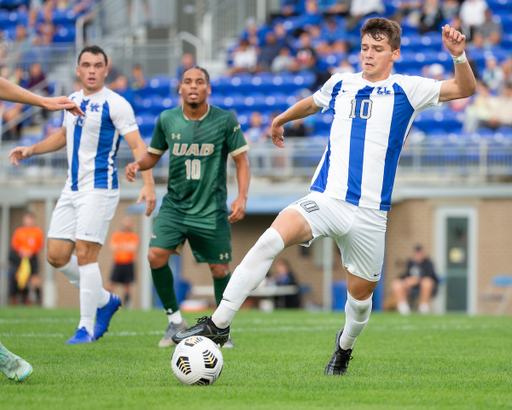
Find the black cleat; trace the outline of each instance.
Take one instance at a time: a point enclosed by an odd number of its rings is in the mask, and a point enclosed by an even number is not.
[[[343,375],[347,372],[349,361],[353,359],[351,355],[353,349],[343,350],[339,345],[339,341],[344,329],[340,329],[336,334],[335,349],[333,354],[331,358],[327,364],[325,368],[324,375]]]
[[[199,322],[194,326],[179,331],[172,336],[173,343],[179,344],[183,340],[189,337],[194,336],[203,336],[210,339],[221,347],[228,341],[230,332],[230,327],[223,329],[218,328],[213,322],[210,317],[205,316],[196,320]]]

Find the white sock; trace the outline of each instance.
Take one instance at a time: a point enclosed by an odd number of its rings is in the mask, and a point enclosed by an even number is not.
[[[284,248],[284,243],[278,232],[273,228],[268,228],[249,251],[240,264],[234,271],[232,276],[224,292],[222,301],[212,317],[213,322],[221,329],[228,327],[231,323],[236,313],[249,295],[264,279],[274,259]]]
[[[102,279],[98,263],[92,263],[87,265],[79,266],[80,276],[80,309],[81,317],[79,325],[79,329],[85,327],[89,334],[93,335],[93,333],[96,311],[102,288]]]
[[[411,311],[410,308],[409,304],[405,301],[402,301],[397,304],[397,309],[400,314],[405,315],[409,315]]]
[[[57,270],[62,273],[69,279],[71,284],[78,289],[80,289],[80,273],[77,259],[77,255],[72,254],[69,262]],[[109,302],[110,298],[110,293],[103,288],[102,287],[98,307],[103,308]]]
[[[355,300],[347,291],[347,302],[345,307],[346,319],[344,329],[339,342],[341,348],[345,350],[353,348],[356,339],[363,331],[370,317],[372,304],[372,296],[366,300]]]
[[[180,310],[179,310],[167,315],[170,324],[171,323],[178,324],[182,323],[183,319]]]
[[[422,314],[428,314],[430,311],[430,307],[428,303],[421,303],[418,308],[419,312]]]
[[[70,261],[64,266],[56,269],[65,275],[69,280],[72,285],[78,289],[80,289],[80,275],[78,263],[76,255],[71,255]]]

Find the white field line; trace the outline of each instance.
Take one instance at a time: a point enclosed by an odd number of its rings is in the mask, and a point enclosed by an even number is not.
[[[373,326],[368,328],[366,332],[377,331],[399,331],[454,330],[463,330],[486,329],[493,327],[501,328],[501,326],[492,326],[485,324],[476,326],[467,324],[461,325],[449,325],[443,324],[441,325],[419,326],[406,325],[404,326]],[[236,327],[232,330],[234,334],[246,332],[273,332],[277,331],[284,332],[314,332],[328,330],[337,330],[337,328],[330,326],[309,326],[307,327],[283,326],[281,327]],[[59,333],[16,333],[10,332],[8,333],[0,333],[0,338],[7,337],[45,338],[51,338],[70,337],[66,335]],[[141,332],[133,331],[107,332],[105,336],[110,337],[149,336],[162,335],[166,332],[162,330],[154,330],[156,331]]]
[[[33,319],[0,319],[0,325],[3,324],[24,324],[31,323],[29,324],[48,323],[56,323],[77,322],[78,320],[79,319],[75,319],[67,318],[69,319],[51,318],[37,318]]]

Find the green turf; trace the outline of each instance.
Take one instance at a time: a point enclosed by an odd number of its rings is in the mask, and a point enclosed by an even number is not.
[[[324,367],[333,351],[335,334],[344,321],[343,314],[331,314],[281,311],[265,314],[255,311],[241,311],[235,319],[232,336],[237,348],[223,351],[224,369],[219,380],[212,387],[182,386],[173,376],[170,364],[171,350],[156,347],[166,325],[165,315],[158,311],[147,312],[121,310],[114,318],[108,335],[93,344],[68,346],[63,343],[73,334],[78,315],[78,310],[45,310],[33,308],[0,309],[0,340],[6,347],[33,364],[34,373],[27,382],[19,384],[0,377],[0,409],[144,409],[313,409],[340,408],[363,409],[512,409],[512,317],[469,317],[462,315],[401,317],[395,314],[373,314],[366,330],[358,340],[347,375],[342,377],[323,376]],[[197,314],[185,314],[191,324]]]

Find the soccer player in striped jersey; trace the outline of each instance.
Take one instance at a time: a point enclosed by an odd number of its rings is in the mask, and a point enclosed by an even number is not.
[[[51,111],[57,111],[62,109],[66,109],[73,115],[83,115],[83,113],[75,103],[64,96],[56,97],[42,97],[32,93],[0,77],[0,99],[13,102],[32,105],[41,107]],[[22,358],[14,354],[4,347],[0,341],[0,371],[11,380],[19,382],[23,382],[29,378],[33,372],[32,366]]]
[[[18,147],[10,152],[11,161],[16,164],[22,159],[58,150],[66,146],[68,159],[68,177],[60,198],[53,212],[48,235],[47,259],[51,265],[67,276],[72,284],[80,290],[80,321],[75,335],[65,343],[72,344],[89,343],[99,338],[107,331],[111,318],[121,304],[120,298],[104,290],[98,263],[98,255],[107,235],[109,225],[119,201],[119,182],[115,161],[121,136],[125,139],[136,158],[146,152],[146,147],[139,133],[132,107],[123,97],[103,86],[108,72],[107,56],[99,46],[87,46],[80,52],[76,72],[80,79],[83,89],[69,96],[86,115],[74,117],[66,113],[61,130],[43,141],[28,147]],[[150,170],[143,174],[144,184],[138,201],[146,200],[146,215],[150,215],[156,204],[156,196],[152,174]],[[76,256],[72,253],[76,249]]]
[[[413,121],[420,111],[443,102],[471,96],[476,90],[476,81],[464,54],[465,36],[447,24],[442,30],[442,40],[455,61],[455,79],[439,82],[424,78],[390,74],[394,63],[400,56],[401,28],[397,23],[383,18],[371,18],[361,29],[361,54],[362,72],[355,74],[335,74],[313,95],[295,104],[273,121],[271,135],[275,146],[284,147],[283,126],[288,122],[314,114],[323,109],[333,109],[334,116],[328,145],[312,180],[310,194],[283,210],[268,230],[264,233],[235,270],[223,295],[223,299],[213,316],[191,328],[176,333],[172,339],[177,343],[188,335],[203,335],[221,344],[226,340],[232,320],[245,299],[262,281],[276,256],[286,247],[296,244],[308,244],[320,237],[332,237],[339,247],[347,274],[347,297],[345,326],[336,333],[334,353],[325,368],[325,375],[346,374],[354,343],[368,322],[372,304],[372,295],[380,277],[383,263],[387,213],[391,205],[391,195],[400,153]]]

